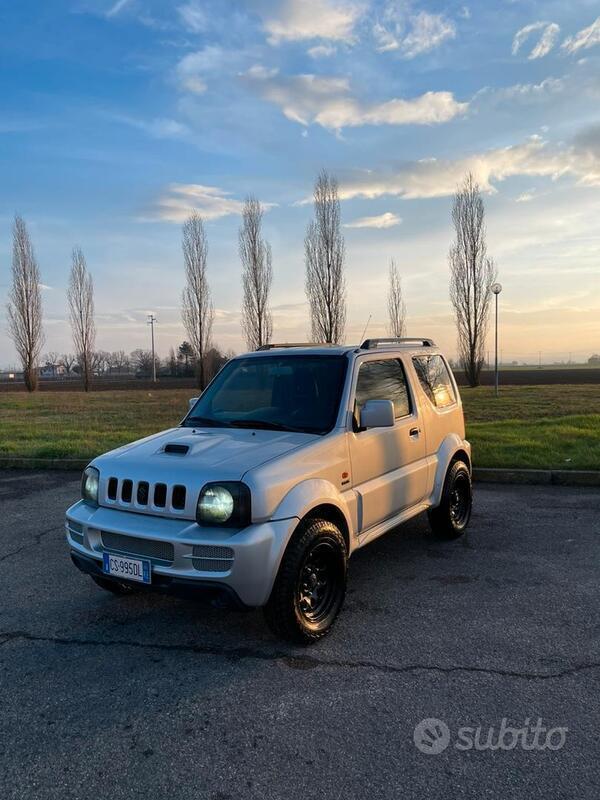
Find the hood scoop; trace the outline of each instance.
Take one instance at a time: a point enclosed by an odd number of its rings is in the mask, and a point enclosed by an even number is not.
[[[164,453],[170,455],[178,455],[182,456],[187,454],[190,448],[188,444],[172,443],[167,443],[164,448]]]

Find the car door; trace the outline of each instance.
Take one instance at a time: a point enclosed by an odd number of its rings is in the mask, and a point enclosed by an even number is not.
[[[353,430],[348,433],[353,485],[359,500],[359,530],[364,531],[406,509],[419,503],[426,494],[428,466],[425,439],[414,394],[409,386],[402,358],[383,356],[357,359],[353,384],[354,418]],[[394,403],[395,421],[392,427],[359,430],[360,409],[368,399],[390,400]]]

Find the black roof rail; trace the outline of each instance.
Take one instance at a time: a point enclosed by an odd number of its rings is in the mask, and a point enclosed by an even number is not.
[[[386,338],[375,338],[365,340],[361,345],[361,349],[367,349],[365,350],[375,349],[381,345],[416,345],[426,347],[434,347],[436,346],[433,340],[426,338],[406,337],[402,338],[394,337],[390,337]]]
[[[317,343],[313,342],[301,343],[289,343],[271,343],[263,345],[257,348],[256,352],[279,348],[298,348],[321,347],[331,347],[336,345],[329,343]]]

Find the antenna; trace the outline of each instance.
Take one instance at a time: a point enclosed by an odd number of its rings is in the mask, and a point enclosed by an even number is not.
[[[364,329],[359,341],[364,341],[365,334],[372,317],[372,314],[370,314],[368,318],[367,322]]]

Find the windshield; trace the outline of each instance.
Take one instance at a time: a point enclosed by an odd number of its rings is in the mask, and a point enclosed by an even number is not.
[[[335,424],[348,361],[344,355],[274,355],[235,359],[226,365],[200,398],[184,422],[183,426],[236,427],[293,431],[320,434],[329,432]]]

